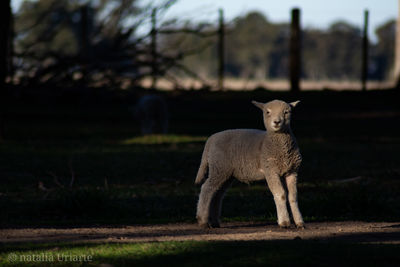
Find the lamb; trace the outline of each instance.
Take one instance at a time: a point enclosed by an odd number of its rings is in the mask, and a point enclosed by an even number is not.
[[[254,181],[266,179],[269,188],[273,195],[276,207],[279,226],[285,228],[290,226],[290,220],[287,208],[287,197],[284,183],[286,182],[290,207],[295,224],[299,228],[304,228],[304,224],[297,200],[297,177],[302,158],[290,125],[291,115],[293,109],[300,101],[289,103],[279,100],[274,100],[267,103],[251,102],[263,111],[264,123],[266,131],[251,129],[236,129],[219,132],[209,137],[205,145],[196,179],[194,184],[202,184],[197,207],[197,219],[200,226],[208,228],[220,227],[220,216],[222,200],[226,191],[235,178],[240,181],[248,183]],[[208,170],[208,178],[206,175]]]
[[[155,95],[145,95],[140,98],[136,106],[132,110],[134,116],[140,123],[141,127],[141,131],[143,135],[150,134],[163,134],[167,133],[168,123],[168,110],[167,105],[165,101],[161,96]]]

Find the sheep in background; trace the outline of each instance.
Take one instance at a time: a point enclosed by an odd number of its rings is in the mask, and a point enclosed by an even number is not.
[[[278,223],[280,227],[290,227],[290,220],[287,208],[287,199],[284,184],[286,182],[290,206],[295,224],[299,228],[304,228],[304,223],[297,203],[297,175],[301,162],[301,155],[294,136],[290,127],[290,123],[292,110],[300,101],[289,103],[279,100],[275,100],[264,104],[255,101],[251,102],[263,111],[264,123],[267,131],[251,129],[239,129],[222,131],[209,137],[205,145],[200,165],[195,182],[197,184],[202,184],[197,207],[197,219],[200,226],[205,227],[220,227],[219,220],[223,196],[235,177],[238,181],[247,182],[265,179],[273,195],[277,211]],[[205,176],[208,168],[208,177]]]
[[[140,98],[134,108],[132,108],[132,112],[134,116],[139,122],[141,127],[141,131],[143,135],[152,134],[166,134],[168,127],[168,110],[166,102],[163,97],[156,95],[145,95]]]

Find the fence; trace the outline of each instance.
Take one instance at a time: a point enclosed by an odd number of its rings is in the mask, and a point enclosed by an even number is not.
[[[151,10],[151,29],[147,35],[141,39],[142,45],[145,38],[145,49],[140,48],[142,53],[135,64],[131,69],[131,73],[136,72],[134,79],[139,80],[143,77],[150,77],[150,81],[149,86],[155,88],[160,78],[165,77],[166,69],[177,62],[179,58],[166,57],[162,55],[158,46],[159,45],[160,35],[165,34],[172,33],[172,30],[167,30],[157,27],[158,13],[157,9]],[[294,92],[301,90],[301,79],[303,63],[302,58],[303,51],[309,46],[302,47],[302,36],[303,32],[300,24],[301,10],[296,8],[291,11],[291,18],[289,38],[285,39],[285,59],[284,74],[278,77],[284,77],[290,84],[289,88]],[[230,70],[229,66],[230,62],[225,57],[227,49],[232,48],[226,45],[226,39],[230,31],[225,21],[223,9],[219,9],[218,28],[212,28],[208,34],[198,33],[200,37],[212,35],[216,37],[214,42],[216,55],[212,75],[216,74],[216,82],[210,86],[222,90],[227,89],[227,81],[226,77]],[[75,58],[67,58],[71,64],[79,64],[81,67],[82,77],[86,77],[85,72],[90,71],[88,66],[91,60],[88,56],[92,50],[92,45],[88,39],[89,32],[88,25],[91,24],[88,7],[86,6],[80,8],[80,28],[78,31],[80,35],[79,41],[80,49],[79,57]],[[364,25],[363,29],[362,42],[358,41],[362,56],[357,59],[357,81],[360,78],[363,91],[367,89],[369,57],[368,27],[369,11],[364,11]],[[184,70],[195,78],[196,72],[189,69]],[[144,66],[146,67],[146,72],[137,71],[138,68]],[[188,32],[193,33],[188,29],[176,29],[176,31]],[[360,75],[358,77],[358,68],[361,62]],[[111,68],[118,64],[122,65],[126,63],[115,63]],[[124,60],[132,54],[127,53]],[[128,36],[124,32],[120,37]],[[59,69],[68,70],[67,66]],[[202,80],[199,74],[197,76],[198,80]],[[146,41],[149,36],[150,38],[149,42]],[[286,67],[286,55],[288,58]],[[104,65],[111,66],[111,64],[102,64]],[[67,60],[60,60],[61,63]],[[150,16],[146,12],[146,17]],[[140,60],[145,57],[145,61]],[[203,82],[203,85],[209,85]],[[286,41],[288,44],[286,49]],[[316,77],[311,75],[308,77]],[[265,58],[264,61],[269,60]]]
[[[300,83],[302,70],[302,31],[300,23],[301,10],[295,7],[291,12],[290,34],[288,51],[289,55],[288,74],[288,78],[290,85],[290,91],[297,92],[301,90]],[[224,13],[221,8],[219,11],[219,19],[218,28],[215,33],[218,36],[217,41],[217,52],[218,54],[217,59],[218,68],[217,83],[214,87],[220,90],[224,90],[225,78],[225,53],[225,40],[226,34],[224,18]],[[361,70],[360,81],[362,90],[366,90],[368,77],[368,52],[369,48],[368,33],[368,22],[369,14],[368,10],[365,10],[364,15],[364,22],[362,40],[361,55]],[[156,24],[157,18],[157,12],[155,8],[152,13],[151,47],[150,51],[152,60],[152,79],[151,86],[156,87],[157,80],[160,75],[157,62],[157,35],[164,32],[157,30]]]
[[[157,34],[167,34],[175,32],[179,32],[179,30],[175,31],[161,31],[157,29],[157,8],[153,8],[151,16],[151,33],[150,31],[151,39],[150,52],[152,61],[151,65],[152,69],[152,78],[151,87],[156,88],[157,81],[160,75],[158,64],[158,59],[159,55],[157,49]],[[222,9],[219,9],[219,23],[218,30],[214,33],[218,35],[218,81],[217,88],[220,90],[224,90],[225,66],[225,32],[224,13]]]

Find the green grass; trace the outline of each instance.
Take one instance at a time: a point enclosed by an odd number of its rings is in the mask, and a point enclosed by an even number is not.
[[[105,99],[100,104],[54,103],[46,99],[10,102],[7,108],[6,129],[6,140],[0,143],[0,227],[14,227],[128,225],[195,221],[195,210],[199,188],[193,185],[206,136],[218,131],[231,128],[262,128],[261,113],[251,105],[250,100],[266,101],[272,99],[303,100],[294,117],[293,126],[303,157],[299,186],[299,203],[306,222],[347,220],[400,221],[400,156],[400,121],[397,92],[369,92],[362,94],[351,92],[305,92],[295,96],[285,93],[273,93],[259,90],[252,92],[181,92],[165,93],[171,110],[170,135],[139,136],[139,126],[130,117],[126,99],[108,103]],[[55,243],[33,244],[0,244],[0,266],[97,266],[103,262],[116,266],[259,266],[326,266],[395,266],[400,260],[399,245],[345,243],[328,239],[323,241],[202,242],[174,242],[118,244],[71,244]],[[276,221],[274,201],[264,181],[248,185],[236,182],[225,197],[222,214],[223,221]],[[56,259],[58,255],[77,257],[92,255],[92,261],[85,262],[57,261],[20,261],[30,255]],[[357,182],[341,184],[335,181],[359,176],[363,178]],[[11,263],[8,257],[15,254],[18,260]]]
[[[208,137],[196,136],[174,135],[147,135],[145,136],[140,136],[127,139],[122,141],[121,144],[127,145],[140,144],[146,145],[163,144],[171,144],[186,143],[201,142],[205,142],[207,138]]]
[[[167,222],[194,221],[197,197],[199,190],[193,183],[201,156],[203,144],[195,137],[189,142],[187,136],[180,142],[177,136],[167,137],[163,140],[174,140],[159,145],[153,144],[154,140],[143,138],[136,138],[139,142],[127,145],[119,143],[89,144],[74,145],[69,143],[56,143],[44,145],[40,143],[8,143],[0,145],[2,178],[3,182],[0,186],[0,212],[3,226],[30,225],[107,224],[163,223]],[[299,186],[299,197],[300,205],[306,220],[399,220],[397,211],[400,207],[398,169],[399,159],[395,157],[395,150],[400,149],[398,143],[366,145],[336,142],[317,144],[309,140],[299,140],[304,159]],[[275,221],[275,210],[272,197],[264,181],[248,185],[235,182],[224,200],[223,215],[225,220],[240,220]],[[358,176],[366,177],[358,183],[346,185],[331,183],[332,180],[350,178]],[[37,187],[40,181],[49,191],[42,191]],[[74,174],[73,187],[68,187]]]
[[[263,241],[241,242],[197,242],[193,241],[177,242],[114,244],[41,244],[1,245],[0,266],[20,266],[22,262],[26,266],[96,266],[107,263],[116,266],[242,266],[300,266],[392,266],[400,260],[399,245],[367,244],[353,244],[337,242],[292,240],[294,241]],[[35,257],[35,261],[31,260]]]
[[[24,226],[159,223],[184,221],[193,223],[199,187],[193,185],[206,137],[217,131],[232,128],[263,128],[260,112],[249,102],[253,99],[263,101],[276,98],[291,101],[298,98],[302,100],[294,117],[293,126],[303,157],[299,186],[300,207],[306,220],[399,220],[400,200],[400,158],[398,154],[400,147],[400,114],[397,103],[398,95],[394,92],[369,92],[365,94],[333,92],[306,92],[296,96],[285,93],[274,93],[263,91],[222,93],[194,92],[165,94],[170,106],[170,135],[139,136],[139,126],[129,115],[128,105],[119,103],[98,104],[45,104],[12,102],[8,108],[6,124],[6,140],[0,143],[0,227]],[[264,181],[250,185],[235,183],[226,196],[223,208],[223,221],[243,220],[275,221],[275,206]],[[331,181],[363,176],[359,183],[343,185]],[[43,185],[48,191],[39,190],[39,184]]]

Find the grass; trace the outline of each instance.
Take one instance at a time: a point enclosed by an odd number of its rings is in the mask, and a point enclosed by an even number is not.
[[[195,222],[195,208],[199,190],[193,183],[206,137],[215,132],[231,128],[262,128],[261,114],[249,102],[253,100],[284,99],[290,101],[300,98],[303,102],[294,115],[293,128],[303,155],[299,187],[299,204],[306,221],[364,220],[369,221],[398,221],[400,217],[400,159],[397,154],[400,149],[400,113],[398,107],[398,93],[388,91],[359,93],[351,92],[306,92],[296,96],[285,93],[275,93],[258,90],[250,92],[211,93],[202,91],[165,93],[171,110],[170,135],[140,136],[138,126],[131,118],[125,100],[100,104],[52,103],[42,104],[38,99],[27,103],[15,100],[7,107],[6,140],[0,143],[0,227],[13,227],[125,225],[182,222]],[[93,255],[91,262],[22,262],[29,266],[76,266],[109,263],[115,266],[132,266],[136,265],[251,266],[292,266],[294,261],[299,266],[317,265],[321,266],[388,265],[399,262],[398,245],[354,244],[328,240],[322,242],[296,240],[292,241],[230,242],[174,242],[127,244],[61,244],[57,243],[0,245],[0,266],[20,266],[21,261],[11,262],[7,259],[12,252],[18,257],[25,255]],[[223,209],[223,221],[276,221],[274,202],[264,182],[244,184],[236,182],[226,194]],[[360,177],[356,182],[342,183],[337,180]]]
[[[193,221],[199,187],[192,185],[199,164],[203,143],[185,141],[181,143],[165,143],[161,145],[134,144],[130,145],[119,144],[89,145],[82,147],[68,145],[57,145],[42,147],[24,144],[2,145],[2,160],[3,182],[1,186],[0,211],[3,226],[29,225],[80,224],[102,223],[107,224],[176,222],[181,221]],[[397,158],[388,152],[400,146],[379,144],[374,149],[374,153],[370,154],[364,145],[334,143],[317,146],[309,141],[300,141],[303,150],[304,161],[299,188],[299,200],[306,220],[341,220],[345,219],[376,220],[397,220],[399,215],[394,211],[400,208],[399,193],[400,185],[396,170]],[[243,220],[275,220],[275,210],[271,195],[263,182],[247,185],[236,182],[224,201],[223,215],[228,221],[232,218]],[[358,183],[345,185],[330,182],[334,180],[349,178],[357,176],[365,177]],[[38,185],[40,181],[49,191],[39,190]],[[70,189],[71,175],[74,175],[74,184]]]
[[[196,242],[192,241],[176,242],[117,244],[27,244],[2,247],[0,255],[0,266],[18,266],[22,263],[26,266],[80,266],[84,265],[91,266],[97,266],[101,264],[111,264],[115,266],[198,266],[293,266],[294,261],[299,266],[378,266],[390,266],[400,260],[398,252],[400,245],[366,244],[355,244],[343,243],[335,241],[331,242],[295,240],[291,241],[264,241],[242,242]]]
[[[140,136],[127,139],[122,141],[121,144],[128,145],[142,144],[143,145],[152,145],[168,144],[189,143],[200,142],[204,143],[206,141],[207,137],[201,136],[195,136],[175,135],[148,135],[144,136]]]
[[[201,91],[176,94],[165,93],[170,105],[171,115],[171,135],[140,136],[138,126],[131,118],[126,104],[86,105],[48,105],[14,103],[9,107],[6,127],[7,141],[0,143],[0,204],[1,226],[101,224],[124,224],[193,221],[199,188],[193,185],[206,136],[214,132],[230,128],[262,128],[261,114],[250,103],[251,99],[263,100],[278,98],[290,101],[296,98],[286,93],[274,93],[257,90],[252,92],[209,93]],[[400,148],[400,119],[396,93],[379,91],[363,94],[348,92],[307,92],[295,97],[304,100],[294,116],[293,127],[303,155],[303,163],[300,175],[299,191],[300,205],[306,220],[398,220],[400,181],[400,159],[397,152]],[[223,220],[264,220],[275,221],[275,210],[271,195],[266,188],[265,181],[250,185],[235,183],[224,201]],[[342,184],[331,181],[362,176],[358,183]]]

